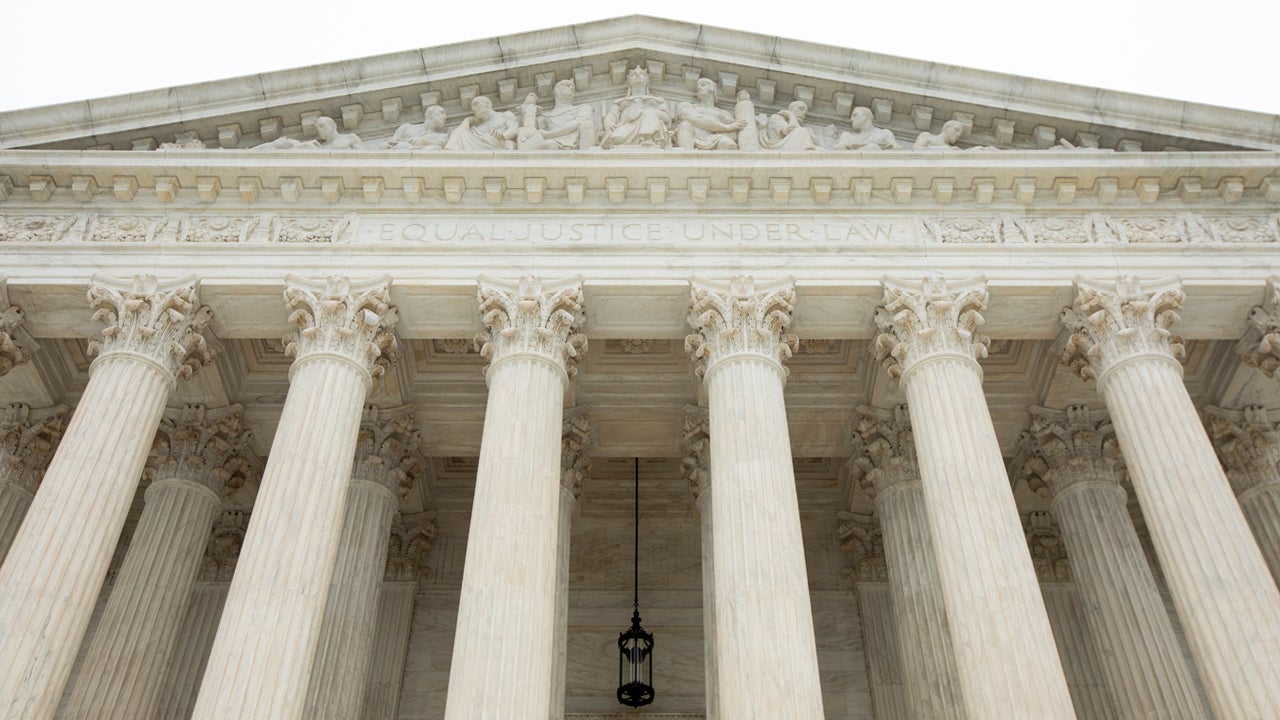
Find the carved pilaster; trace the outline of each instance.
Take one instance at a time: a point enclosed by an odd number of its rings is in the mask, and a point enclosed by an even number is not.
[[[889,579],[885,558],[882,532],[879,523],[873,516],[845,511],[837,511],[837,534],[843,551],[849,555],[854,564],[844,571],[845,577],[853,583],[868,581],[873,582],[884,582]]]
[[[526,276],[514,282],[484,277],[480,279],[477,297],[482,321],[488,330],[476,336],[475,343],[481,355],[492,367],[508,357],[533,355],[548,361],[563,369],[569,379],[576,373],[576,359],[586,352],[587,344],[585,336],[577,332],[584,320],[581,279],[545,283],[541,278]]]
[[[1268,377],[1275,378],[1280,370],[1280,276],[1272,276],[1267,279],[1264,303],[1251,309],[1249,316],[1250,329],[1240,345],[1244,363],[1258,369]]]
[[[849,462],[853,475],[873,499],[893,485],[910,482],[919,482],[920,476],[907,406],[901,403],[890,410],[864,406],[858,407],[859,421],[852,435],[853,453]]]
[[[975,332],[984,321],[982,314],[988,300],[985,278],[979,277],[951,283],[939,275],[929,274],[919,282],[891,279],[884,279],[884,304],[875,311],[875,321],[880,330],[875,345],[877,357],[891,378],[902,379],[923,361],[936,356],[960,356],[977,361],[986,357],[990,338]]]
[[[189,379],[194,372],[212,359],[206,334],[213,315],[208,307],[199,304],[198,281],[192,276],[173,281],[161,282],[151,275],[140,275],[127,280],[94,276],[87,295],[96,320],[105,325],[98,338],[89,342],[89,352],[101,361],[114,354],[140,356],[162,367],[171,378]]]
[[[686,406],[684,422],[682,430],[682,445],[685,451],[681,461],[682,474],[688,483],[693,496],[696,501],[709,486],[710,480],[710,451],[709,422],[707,409],[695,406]]]
[[[1062,310],[1061,320],[1072,334],[1061,356],[1061,362],[1083,379],[1102,378],[1121,361],[1141,356],[1158,357],[1176,363],[1185,355],[1182,338],[1170,332],[1168,327],[1179,320],[1178,310],[1184,298],[1178,279],[1167,279],[1144,284],[1135,276],[1121,276],[1113,283],[1098,283],[1080,279],[1076,281],[1076,296],[1073,306]]]
[[[708,369],[720,361],[739,354],[755,355],[775,363],[785,378],[786,371],[782,364],[796,352],[798,338],[784,332],[790,327],[795,296],[794,280],[790,278],[758,285],[751,276],[737,276],[726,282],[695,279],[691,281],[691,307],[688,323],[696,331],[685,338],[685,349],[694,363],[698,376],[703,377]]]
[[[1072,578],[1067,556],[1056,522],[1048,512],[1035,511],[1028,514],[1024,524],[1026,531],[1029,548],[1038,579],[1042,582],[1070,582]]]
[[[565,409],[562,426],[561,461],[561,478],[562,488],[568,490],[575,500],[581,497],[584,482],[589,476],[591,468],[591,460],[585,451],[593,441],[593,428],[588,416],[590,408],[586,405]]]
[[[422,440],[414,408],[408,405],[390,408],[380,408],[371,404],[365,404],[353,462],[352,480],[374,482],[388,489],[399,499],[403,499],[412,489],[425,470],[425,462],[420,450]]]
[[[4,416],[0,420],[0,486],[13,485],[30,493],[34,493],[64,431],[70,410],[63,404],[47,408],[33,409],[24,404],[11,404],[6,408]]]
[[[437,515],[436,511],[428,511],[415,516],[406,523],[406,518],[397,518],[392,527],[388,547],[384,579],[388,581],[417,581],[430,573],[427,564],[428,556],[437,532],[435,521]]]
[[[1280,424],[1272,421],[1266,408],[1252,404],[1239,411],[1216,407],[1205,407],[1206,426],[1236,495],[1241,496],[1246,492],[1263,484],[1280,482]]]
[[[160,424],[146,469],[157,480],[179,478],[199,483],[221,497],[234,476],[246,476],[250,472],[252,433],[243,427],[243,406],[233,405],[211,409],[199,404],[190,404],[177,408],[167,408]]]
[[[23,327],[24,317],[22,307],[9,303],[5,279],[0,281],[0,378],[14,368],[29,362],[31,353],[40,348]]]
[[[379,377],[397,358],[397,345],[393,330],[398,318],[397,309],[390,305],[389,287],[392,280],[386,276],[356,283],[344,276],[331,276],[323,280],[287,275],[284,293],[285,304],[290,313],[289,321],[297,330],[284,338],[286,354],[296,357],[294,368],[306,358],[318,356],[339,357],[355,364],[371,377]]]

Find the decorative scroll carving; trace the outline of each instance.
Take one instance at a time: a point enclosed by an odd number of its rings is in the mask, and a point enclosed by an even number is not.
[[[34,494],[60,440],[70,413],[69,408],[63,405],[37,409],[33,409],[24,404],[11,404],[6,408],[4,416],[0,420],[0,485],[13,485]]]
[[[1207,429],[1224,467],[1234,492],[1238,496],[1260,485],[1280,482],[1280,424],[1272,421],[1266,408],[1258,405],[1250,405],[1238,411],[1217,407],[1205,407]]]
[[[1176,361],[1184,356],[1183,340],[1167,329],[1180,318],[1178,314],[1184,295],[1177,280],[1165,280],[1148,283],[1147,289],[1135,276],[1122,276],[1113,283],[1096,283],[1080,279],[1076,281],[1077,295],[1072,307],[1064,308],[1060,318],[1072,334],[1061,356],[1061,362],[1085,380],[1103,375],[1118,361],[1141,354],[1161,355]]]
[[[891,410],[860,406],[857,411],[859,420],[851,438],[853,449],[849,462],[851,475],[872,499],[894,485],[921,481],[908,410],[906,404],[898,404]]]
[[[31,354],[40,348],[23,326],[25,316],[22,308],[9,302],[7,292],[7,282],[0,278],[0,378],[13,369],[29,362]]]
[[[482,321],[488,331],[475,336],[475,344],[481,355],[491,366],[506,357],[517,354],[532,354],[541,356],[563,367],[571,379],[576,372],[576,359],[586,352],[587,341],[585,336],[577,332],[584,320],[581,280],[576,279],[545,285],[539,277],[525,276],[515,283],[481,277],[478,290],[478,300]]]
[[[1280,370],[1280,276],[1272,276],[1267,279],[1264,304],[1252,307],[1249,316],[1250,330],[1242,340],[1240,346],[1245,364],[1257,368],[1268,377],[1275,378]]]
[[[720,360],[735,354],[749,354],[760,355],[783,365],[796,351],[798,340],[794,334],[784,334],[791,324],[795,296],[794,281],[790,278],[758,285],[751,276],[736,276],[726,283],[697,279],[691,280],[691,308],[687,323],[695,332],[686,336],[685,349],[693,361],[698,377],[703,377],[708,367]]]
[[[249,513],[241,509],[224,507],[214,524],[205,552],[199,579],[207,581],[230,581],[234,575],[239,554],[242,548],[249,519]]]
[[[56,242],[62,240],[76,223],[75,216],[0,216],[0,242]]]
[[[682,445],[684,452],[681,462],[682,474],[688,483],[695,500],[708,488],[711,480],[710,469],[710,451],[709,418],[707,409],[695,406],[686,406],[682,434]]]
[[[1048,512],[1035,511],[1028,514],[1024,525],[1032,561],[1037,575],[1041,582],[1070,582],[1072,577],[1069,563],[1057,524]]]
[[[846,577],[854,583],[862,581],[872,581],[883,582],[888,580],[887,564],[885,559],[882,534],[879,522],[873,516],[844,511],[837,511],[837,534],[843,551],[849,554],[854,564],[845,571]]]
[[[178,478],[200,483],[221,497],[229,490],[243,486],[246,477],[251,474],[256,457],[252,451],[252,433],[243,426],[243,407],[237,404],[211,409],[199,404],[189,404],[179,408],[167,408],[161,421],[148,461],[148,471],[155,479]]]
[[[875,321],[880,330],[875,346],[878,361],[882,363],[891,378],[900,379],[922,360],[937,354],[958,354],[978,360],[985,358],[990,339],[975,331],[984,321],[982,313],[989,299],[985,279],[980,277],[961,281],[951,286],[939,275],[929,274],[920,282],[886,279],[884,283],[884,304],[875,310]]]
[[[274,218],[271,224],[270,241],[282,243],[340,243],[352,225],[355,216],[344,216],[344,217],[324,219],[320,218]],[[253,241],[257,236],[250,230],[246,235],[246,240]]]
[[[1031,408],[1031,428],[1020,436],[1019,451],[1013,462],[1014,472],[1026,478],[1029,486],[1035,492],[1052,497],[1079,483],[1092,482],[1106,482],[1119,483],[1119,475],[1116,470],[1119,448],[1106,410],[1091,410],[1087,405],[1075,404],[1061,410],[1039,407]]]
[[[371,404],[365,404],[353,460],[352,479],[377,483],[394,493],[398,500],[404,500],[426,470],[425,460],[421,453],[421,436],[414,407],[408,405],[391,408],[380,408]]]
[[[589,477],[592,463],[590,458],[586,453],[586,449],[593,441],[593,428],[588,416],[590,408],[586,406],[576,406],[565,410],[562,425],[561,486],[571,491],[575,499],[580,498],[585,480]]]
[[[428,511],[410,518],[397,518],[391,530],[384,579],[391,581],[416,581],[427,576],[429,572],[426,564],[437,530],[435,522],[437,515],[436,511]]]
[[[104,356],[115,353],[140,354],[160,364],[174,376],[189,379],[194,372],[211,360],[208,340],[204,337],[213,314],[207,306],[199,305],[198,281],[193,276],[161,284],[154,275],[136,276],[130,280],[106,278],[94,275],[87,298],[94,313],[93,318],[106,326],[98,338],[89,342],[89,354]]]
[[[393,329],[398,319],[397,311],[390,303],[389,288],[391,280],[386,276],[356,283],[343,276],[331,276],[324,281],[287,275],[284,296],[286,307],[291,313],[288,321],[298,329],[283,339],[286,354],[300,359],[312,354],[336,354],[351,360],[375,377],[381,376],[397,357],[397,344]]]
[[[626,354],[647,354],[653,351],[656,345],[655,341],[651,339],[620,339],[618,343],[620,351]]]

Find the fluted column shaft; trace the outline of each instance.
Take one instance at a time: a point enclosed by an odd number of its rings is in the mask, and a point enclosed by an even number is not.
[[[714,543],[715,536],[712,494],[711,486],[706,483],[699,493],[696,501],[701,523],[701,551],[703,627],[704,639],[704,671],[706,714],[707,720],[720,720],[717,661],[719,657],[715,594]]]
[[[393,492],[382,484],[363,480],[353,480],[350,484],[334,576],[330,588],[304,716],[308,720],[354,720],[359,717],[366,687],[373,646],[376,615],[386,560],[388,535],[398,502]]]
[[[1254,536],[1275,581],[1280,584],[1280,476],[1275,481],[1255,487],[1241,494],[1238,499],[1246,520],[1253,532]]]
[[[717,649],[716,667],[720,717],[738,720],[777,718],[820,719],[823,715],[814,632],[788,429],[783,399],[782,366],[759,355],[743,354],[719,359],[706,372],[711,462],[713,556],[716,633],[727,638],[759,638],[763,627],[774,642],[723,643]]]
[[[229,583],[221,581],[198,581],[193,588],[180,635],[181,641],[167,671],[155,720],[188,720],[191,716],[227,595]]]
[[[1054,496],[1051,507],[1058,524],[1083,604],[1085,619],[1098,650],[1107,683],[1118,717],[1153,720],[1205,717],[1196,690],[1126,507],[1125,490],[1112,481],[1077,482]]]
[[[406,654],[411,628],[414,604],[418,588],[417,581],[388,581],[383,583],[379,599],[373,654],[361,717],[365,720],[396,720]]]
[[[65,716],[69,720],[135,720],[153,717],[158,707],[164,674],[172,657],[220,497],[206,486],[180,477],[158,480],[147,489],[145,505],[126,556],[72,692]]]
[[[896,483],[876,494],[876,511],[880,520],[902,670],[902,678],[912,716],[920,720],[939,719],[958,719],[966,717],[960,691],[960,685],[947,625],[943,596],[930,536],[921,482]]]
[[[867,656],[868,675],[871,686],[873,717],[877,720],[911,720],[901,666],[891,593],[886,583],[859,581],[857,586],[863,633],[864,650]]]
[[[0,483],[0,564],[2,564],[16,535],[34,496],[32,492],[13,483]]]
[[[287,348],[296,354],[289,389],[193,715],[198,720],[299,720],[304,715],[305,701],[336,560],[363,406],[377,363],[394,343],[386,328],[395,323],[395,310],[387,305],[388,278],[355,285],[340,277],[319,282],[289,277],[284,293],[298,331]]]
[[[1280,718],[1280,593],[1266,566],[1181,379],[1180,369],[1171,358],[1139,357],[1114,368],[1098,386],[1111,413],[1121,447],[1158,556],[1216,715],[1221,718]]]
[[[576,502],[573,489],[562,484],[559,499],[559,515],[556,572],[555,607],[555,620],[553,642],[553,649],[555,656],[551,686],[551,720],[561,720],[564,716],[567,670],[568,612],[568,592],[570,568],[572,516]]]
[[[173,375],[151,360],[122,354],[105,356],[95,363],[90,380],[0,572],[0,643],[6,660],[0,665],[0,716],[8,720],[33,720],[52,717],[69,674],[140,478],[154,432],[173,384]]]
[[[540,357],[516,356],[493,365],[489,372],[489,393],[471,517],[446,710],[447,720],[502,720],[550,716],[551,697],[560,500],[560,439],[565,381],[563,372]]]
[[[1207,428],[1242,510],[1274,579],[1280,583],[1280,425],[1270,419],[1268,411],[1263,406],[1251,405],[1238,411],[1215,407],[1205,408]]]

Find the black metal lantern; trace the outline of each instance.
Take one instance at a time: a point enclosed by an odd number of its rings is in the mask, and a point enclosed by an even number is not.
[[[633,568],[634,593],[631,626],[626,632],[620,634],[618,645],[620,653],[618,699],[621,704],[638,707],[650,704],[654,699],[654,690],[652,684],[652,652],[654,644],[653,635],[642,629],[638,606],[639,479],[638,461],[636,457],[635,466],[635,552]]]

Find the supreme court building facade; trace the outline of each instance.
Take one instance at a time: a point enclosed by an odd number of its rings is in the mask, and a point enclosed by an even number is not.
[[[644,17],[633,17],[185,87],[0,114],[0,558],[0,719],[586,719],[634,716],[734,720],[1280,718],[1280,117],[1013,77]],[[645,627],[656,635],[654,704],[622,714],[616,700],[618,636],[630,619],[633,477],[640,485],[639,593]]]

